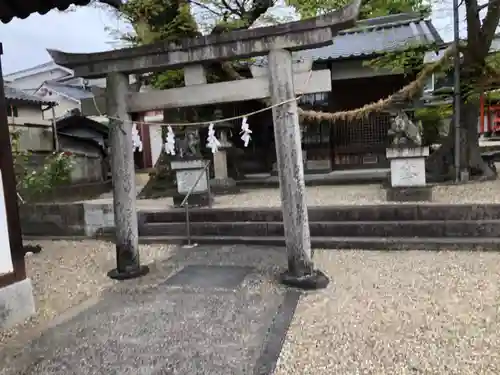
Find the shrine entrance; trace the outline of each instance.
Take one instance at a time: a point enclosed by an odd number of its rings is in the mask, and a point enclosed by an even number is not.
[[[386,150],[389,145],[388,132],[391,126],[391,115],[387,112],[373,112],[363,118],[348,120],[337,121],[331,125],[331,155],[332,170],[370,169],[375,168],[389,168],[389,162],[386,157]],[[337,80],[332,83],[332,91],[330,99],[330,112],[336,112],[360,108],[369,103],[373,103],[388,96],[402,88],[407,82],[407,78],[400,76],[381,76],[375,77],[344,80]]]
[[[391,126],[391,116],[388,112],[370,113],[366,118],[350,120],[338,120],[333,123],[325,122],[301,123],[302,148],[304,163],[304,173],[309,174],[328,174],[333,171],[338,172],[355,170],[386,169],[390,166],[385,154],[389,143],[388,131]],[[400,89],[406,82],[405,77],[389,76],[332,81],[332,92],[321,92],[306,94],[297,101],[301,109],[325,112],[335,112],[357,108],[385,97]],[[252,125],[255,130],[251,147],[242,150],[244,155],[241,165],[244,174],[267,175],[277,175],[273,127],[271,115],[264,113],[252,119]],[[235,145],[238,145],[238,140],[235,136]]]
[[[331,70],[313,70],[293,61],[291,52],[331,44],[335,34],[341,30],[355,26],[362,0],[354,0],[351,4],[337,11],[306,20],[249,30],[239,30],[187,40],[177,43],[161,43],[92,54],[74,54],[57,51],[49,51],[56,64],[72,69],[75,75],[85,78],[107,77],[107,110],[110,121],[114,214],[116,234],[117,267],[108,273],[111,278],[120,279],[139,277],[148,272],[147,267],[140,264],[138,241],[139,237],[133,159],[132,121],[129,113],[139,113],[168,108],[190,107],[256,100],[264,101],[266,105],[262,112],[272,112],[272,117],[282,202],[284,235],[289,260],[288,269],[281,276],[284,284],[311,289],[325,288],[329,278],[313,266],[305,187],[297,95],[331,91]],[[212,151],[217,182],[228,180],[226,143],[228,129],[223,127],[218,135],[214,126],[240,119],[241,140],[248,146],[252,132],[248,118],[258,114],[254,112],[235,118],[217,118],[207,121],[196,120],[190,123],[163,123],[168,128],[164,152],[177,158],[169,164],[176,173],[178,193],[185,196],[180,205],[186,207],[186,222],[189,229],[188,212],[191,194],[201,189],[209,195],[206,201],[211,202],[210,185],[203,177],[209,164],[201,156],[199,145],[203,144]],[[252,71],[253,78],[226,82],[207,84],[206,65],[211,63],[260,56],[267,55],[267,68]],[[139,73],[183,68],[185,87],[159,91],[129,92],[129,75]],[[173,127],[208,127],[208,137],[201,142],[198,131],[190,130],[180,142],[176,142]],[[188,245],[190,237],[187,229]]]

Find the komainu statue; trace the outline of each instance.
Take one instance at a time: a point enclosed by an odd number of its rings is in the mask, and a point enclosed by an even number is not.
[[[392,125],[387,134],[392,137],[392,147],[406,147],[410,148],[415,147],[420,147],[422,143],[421,135],[420,130],[410,119],[406,113],[402,110],[398,110],[395,114],[395,116],[392,120]]]
[[[186,129],[185,134],[183,139],[179,140],[177,144],[178,154],[180,159],[189,158],[201,158],[201,152],[199,147],[200,145],[200,141],[198,131],[194,129]]]

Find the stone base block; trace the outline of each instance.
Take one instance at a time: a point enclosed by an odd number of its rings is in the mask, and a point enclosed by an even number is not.
[[[116,268],[109,271],[107,275],[112,279],[121,281],[126,280],[132,279],[144,276],[148,274],[150,270],[148,266],[144,265],[139,266],[139,267],[129,271],[121,272]]]
[[[30,279],[25,279],[25,280],[0,288],[0,329],[6,329],[16,324],[24,321],[24,320],[35,314],[35,304],[33,294],[32,284]]]
[[[190,207],[205,207],[210,205],[213,201],[213,197],[208,194],[208,192],[203,193],[194,193],[190,195],[187,202]],[[175,207],[180,207],[180,205],[186,196],[182,194],[177,194],[173,196],[173,202]]]
[[[387,201],[404,202],[432,201],[432,186],[422,186],[420,187],[392,187],[386,188],[386,197]]]
[[[305,290],[314,290],[323,289],[327,287],[329,283],[329,279],[322,271],[318,270],[314,270],[312,274],[308,275],[300,276],[296,276],[288,271],[283,272],[280,276],[281,281],[284,285]]]
[[[236,181],[234,179],[230,178],[225,178],[227,179],[214,179],[210,180],[210,184],[211,190],[213,193],[220,194],[231,194],[238,193],[240,190],[239,186],[236,185]]]

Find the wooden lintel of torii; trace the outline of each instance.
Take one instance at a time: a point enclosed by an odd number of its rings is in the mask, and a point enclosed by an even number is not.
[[[157,90],[145,92],[129,92],[127,99],[127,105],[128,111],[132,113],[149,111],[162,109],[188,107],[262,99],[267,98],[271,96],[268,75],[254,78],[210,84],[196,84],[174,89],[162,90]],[[295,90],[297,95],[331,91],[331,71],[326,69],[316,71],[295,73],[293,78]]]
[[[182,40],[177,43],[167,42],[160,42],[154,44],[96,53],[67,53],[55,50],[47,50],[55,63],[73,70],[75,76],[86,78],[101,78],[110,73],[119,73],[134,74],[171,69],[181,68],[189,64],[205,64],[210,62],[240,59],[266,55],[270,50],[283,49],[291,51],[319,47],[331,44],[334,36],[341,30],[355,26],[361,0],[354,0],[351,4],[337,11],[328,13],[314,18],[284,24],[245,30],[238,30],[215,35],[210,35]]]

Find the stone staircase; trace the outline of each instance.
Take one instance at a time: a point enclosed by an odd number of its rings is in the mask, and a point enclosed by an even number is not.
[[[323,207],[309,207],[309,218],[312,244],[315,248],[396,250],[403,249],[500,249],[500,205],[436,205],[400,204],[402,205],[378,205]],[[203,209],[192,208],[190,212],[190,230],[193,242],[211,244],[235,244],[284,245],[284,232],[281,209],[277,208],[243,209]],[[141,242],[182,243],[186,240],[185,210],[145,211],[139,214],[139,230]]]

